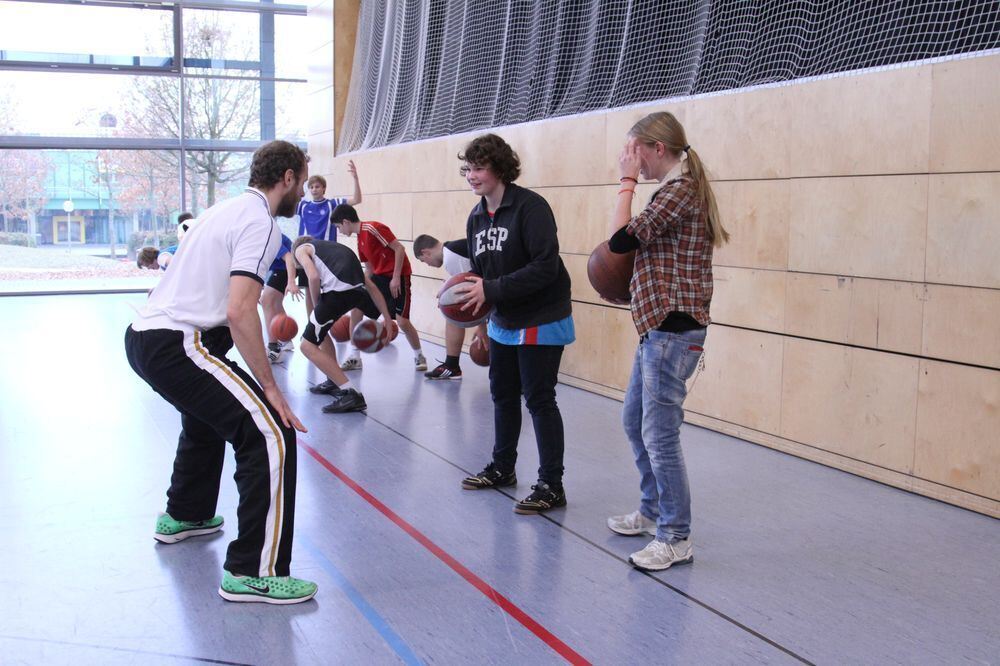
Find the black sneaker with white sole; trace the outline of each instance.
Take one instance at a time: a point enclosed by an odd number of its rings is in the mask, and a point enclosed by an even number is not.
[[[320,394],[333,395],[339,392],[339,388],[333,381],[329,379],[308,389],[312,394]]]
[[[432,380],[462,380],[462,371],[459,367],[451,368],[442,363],[432,370],[427,372],[424,374],[425,378]]]
[[[505,473],[500,470],[491,461],[481,472],[476,475],[470,476],[462,480],[462,489],[473,490],[484,489],[494,487],[500,487],[513,486],[517,484],[516,475],[514,471]]]
[[[351,388],[350,389],[342,390],[335,394],[332,402],[322,408],[323,413],[342,413],[360,411],[364,411],[368,408],[366,402],[362,394],[355,389]]]
[[[519,514],[526,515],[535,515],[554,508],[565,506],[567,502],[563,488],[555,488],[544,482],[540,481],[531,487],[533,491],[529,496],[515,504],[514,511]]]

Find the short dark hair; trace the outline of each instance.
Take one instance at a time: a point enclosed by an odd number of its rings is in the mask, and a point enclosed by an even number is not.
[[[491,133],[477,137],[467,144],[463,152],[458,154],[458,159],[469,164],[480,166],[488,166],[501,181],[508,184],[516,180],[520,174],[520,160],[509,144],[499,136]]]
[[[415,256],[419,257],[423,251],[437,246],[439,241],[432,236],[425,234],[421,234],[414,239],[412,248]]]
[[[194,218],[194,215],[190,212],[185,211],[180,214],[177,219],[177,224],[180,224],[186,221]]]
[[[296,175],[300,174],[305,168],[309,158],[299,147],[287,141],[275,140],[262,145],[254,152],[250,169],[249,186],[258,187],[266,190],[272,188],[282,180],[288,170],[292,170]]]
[[[331,223],[337,224],[343,221],[354,222],[359,222],[359,217],[354,207],[345,203],[336,206],[332,211],[330,219]]]
[[[147,266],[153,266],[157,261],[160,251],[158,248],[151,246],[145,246],[138,251],[136,257],[137,268],[144,268]]]

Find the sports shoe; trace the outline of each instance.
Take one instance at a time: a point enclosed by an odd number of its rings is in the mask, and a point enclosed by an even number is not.
[[[656,522],[646,517],[638,510],[626,515],[614,516],[607,518],[607,525],[609,529],[618,534],[626,536],[634,536],[645,534],[655,537],[657,524]]]
[[[643,550],[630,554],[629,563],[640,570],[653,571],[664,570],[676,564],[684,564],[693,562],[693,547],[689,538],[669,543],[653,539]]]
[[[270,363],[276,363],[280,357],[282,349],[281,343],[272,342],[267,344],[267,356]]]
[[[295,347],[293,341],[290,340],[288,341],[279,342],[281,351],[293,351]]]
[[[417,355],[414,360],[415,364],[415,370],[420,372],[427,371],[427,364],[426,359],[422,353]]]
[[[191,537],[210,534],[219,531],[224,523],[224,519],[221,515],[217,515],[210,519],[202,521],[182,521],[176,520],[164,512],[158,517],[154,533],[154,537],[157,541],[170,544],[178,542]]]
[[[275,576],[263,577],[237,576],[226,571],[219,589],[220,596],[228,601],[237,602],[258,602],[283,605],[295,604],[307,601],[315,596],[318,586],[312,582],[287,576],[281,577]]]
[[[515,471],[504,474],[491,461],[482,471],[476,475],[467,477],[463,479],[461,484],[463,489],[472,490],[484,489],[492,487],[498,487],[513,486],[517,483]]]
[[[460,368],[451,368],[442,363],[432,370],[424,374],[425,378],[432,380],[462,380],[462,372]]]
[[[322,408],[323,413],[341,413],[359,411],[366,411],[367,405],[363,395],[355,389],[351,388],[333,394],[334,400],[330,403]]]
[[[362,367],[362,362],[360,357],[347,358],[347,359],[341,363],[341,370],[345,371],[360,370]]]
[[[325,394],[332,395],[339,392],[339,387],[333,381],[329,379],[321,383],[313,386],[308,389],[312,394]]]
[[[515,513],[526,515],[532,515],[541,513],[550,509],[565,506],[566,502],[565,494],[562,488],[555,489],[545,482],[540,481],[531,487],[533,491],[529,496],[515,504],[514,509]]]

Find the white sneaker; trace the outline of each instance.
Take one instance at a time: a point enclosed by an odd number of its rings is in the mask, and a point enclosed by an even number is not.
[[[342,362],[340,367],[342,371],[360,370],[362,367],[362,362],[360,357],[352,357],[354,358],[349,358]]]
[[[427,371],[427,364],[426,359],[422,353],[414,359],[415,365],[415,370],[420,372]]]
[[[607,526],[615,533],[626,536],[634,536],[645,534],[655,537],[657,524],[656,522],[646,517],[638,510],[626,515],[614,516],[607,518]]]
[[[280,343],[281,347],[281,351],[292,351],[295,347],[293,341],[289,340],[290,341],[285,341]]]
[[[281,349],[274,344],[276,343],[271,343],[267,345],[267,350],[266,352],[269,362],[273,364],[278,362],[281,354]]]
[[[693,547],[689,539],[668,543],[654,539],[642,550],[632,554],[629,558],[629,563],[640,570],[653,571],[664,570],[676,564],[684,564],[693,562]]]

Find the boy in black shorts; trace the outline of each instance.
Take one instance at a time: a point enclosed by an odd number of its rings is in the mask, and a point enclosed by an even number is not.
[[[315,240],[308,236],[297,238],[292,247],[295,261],[304,269],[315,305],[301,339],[301,348],[304,355],[328,377],[327,381],[311,388],[310,392],[332,395],[334,401],[322,408],[325,413],[339,413],[365,410],[367,406],[363,395],[355,389],[338,364],[335,348],[328,334],[334,323],[344,314],[356,308],[373,319],[383,316],[387,323],[392,317],[378,288],[365,275],[359,260],[350,248],[335,242]]]

